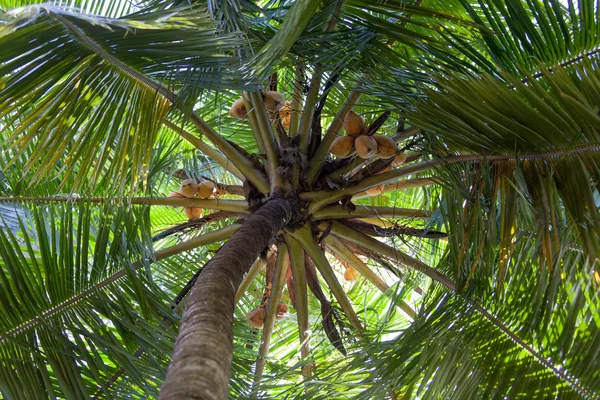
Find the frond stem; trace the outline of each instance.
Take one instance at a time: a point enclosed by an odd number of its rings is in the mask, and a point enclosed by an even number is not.
[[[299,243],[293,238],[287,234],[283,235],[288,246],[295,289],[296,297],[296,309],[298,324],[301,357],[303,361],[308,361],[308,357],[310,356],[309,329],[308,294],[305,266],[305,258],[304,251]],[[308,363],[302,366],[303,377],[309,378],[312,374],[312,366]]]
[[[349,210],[348,208],[341,205],[333,205],[322,209],[314,214],[311,220],[336,219],[363,218],[429,218],[433,213],[432,211],[391,207],[384,207],[357,205],[355,210]]]
[[[327,205],[337,202],[345,197],[349,197],[366,190],[374,187],[394,182],[408,175],[425,172],[438,167],[450,165],[461,162],[487,162],[509,160],[548,159],[589,152],[595,152],[600,151],[600,144],[595,144],[571,149],[566,151],[562,150],[536,154],[512,155],[493,155],[489,156],[476,154],[472,155],[467,155],[453,156],[439,160],[429,160],[395,169],[391,171],[379,174],[365,178],[353,185],[334,191],[308,192],[302,194],[301,198],[313,201],[309,208],[309,213],[313,214]]]
[[[258,274],[264,266],[265,262],[260,256],[255,262],[248,272],[244,277],[236,293],[235,300],[235,304],[237,304],[241,298],[245,295],[246,291],[257,276]]]
[[[245,177],[236,166],[231,163],[221,152],[211,147],[199,138],[195,136],[191,133],[171,122],[172,121],[165,120],[163,124],[177,134],[189,142],[208,157],[214,160],[226,170],[230,172],[243,182],[246,178]]]
[[[310,229],[306,226],[291,232],[286,230],[287,233],[299,242],[310,257],[321,274],[353,327],[360,332],[363,328],[361,323],[352,306],[345,292],[339,282],[325,255],[318,245],[314,238]]]
[[[417,178],[413,179],[408,179],[400,181],[394,184],[385,185],[381,193],[390,193],[395,192],[399,190],[405,190],[415,188],[419,188],[430,185],[440,183],[440,180],[437,178]],[[365,192],[362,192],[357,194],[352,197],[353,200],[358,200],[363,198],[372,197],[371,195]]]
[[[277,173],[277,169],[279,164],[278,147],[264,103],[261,92],[250,92],[249,96],[252,103],[255,116],[259,131],[254,134],[261,137],[267,161],[270,183],[271,194],[275,188],[281,188],[283,184],[280,174]]]
[[[281,242],[278,247],[275,277],[268,301],[266,317],[264,323],[255,370],[254,382],[252,392],[252,398],[256,398],[258,394],[258,385],[262,377],[269,352],[269,348],[277,314],[282,292],[284,287],[286,274],[290,264],[287,245]]]
[[[58,314],[91,296],[107,286],[125,277],[128,270],[136,271],[144,266],[144,262],[139,261],[134,263],[128,268],[121,269],[105,279],[95,284],[90,288],[86,290],[43,313],[0,335],[0,343],[10,337],[25,331],[42,323],[48,319]],[[177,254],[229,238],[239,227],[236,223],[225,227],[156,252],[144,261],[148,263],[153,263]]]
[[[380,241],[346,227],[334,221],[331,228],[331,233],[337,236],[379,252],[387,257],[400,263],[409,268],[422,272],[436,282],[441,284],[451,291],[460,295],[457,291],[454,282],[440,272],[418,260]],[[589,393],[586,389],[582,387],[576,382],[575,378],[558,369],[535,349],[526,343],[494,316],[474,300],[466,298],[464,299],[470,304],[485,318],[514,341],[545,367],[552,371],[555,375],[566,382],[580,393]]]
[[[349,111],[351,111],[360,98],[361,93],[357,91],[353,91],[349,96],[346,101],[333,120],[315,153],[311,161],[310,169],[309,169],[307,177],[307,185],[312,185],[318,176],[322,168],[325,159],[329,153],[329,149],[333,141],[338,137],[343,125],[344,120]]]
[[[570,65],[575,64],[587,58],[591,58],[600,52],[600,48],[596,48],[596,49],[571,59],[559,64],[560,67],[565,67]],[[522,83],[527,83],[531,79],[539,79],[544,75],[544,71],[540,71],[530,76],[532,77],[527,77],[521,80]],[[549,66],[548,71],[551,73],[554,68]]]
[[[346,246],[339,239],[331,235],[325,237],[324,242],[335,255],[342,259],[378,288],[382,293],[386,293],[389,287],[386,283]],[[417,314],[408,303],[402,300],[396,304],[409,318],[413,320],[417,318]]]
[[[186,111],[181,103],[179,103],[177,95],[161,85],[156,83],[142,74],[117,59],[104,50],[100,45],[90,38],[77,26],[62,16],[53,13],[54,18],[58,20],[70,31],[74,33],[91,52],[98,55],[130,77],[160,94],[164,97],[175,107],[185,113]],[[253,171],[244,176],[250,181],[262,192],[267,193],[269,189],[267,179],[263,172],[254,167],[251,162],[224,138],[216,132],[195,112],[191,112],[189,116],[193,124],[241,171]]]
[[[249,214],[247,201],[241,200],[200,199],[190,198],[176,198],[168,197],[162,198],[140,197],[123,198],[113,197],[88,197],[67,196],[31,197],[0,197],[0,203],[5,202],[62,202],[103,204],[107,203],[124,204],[149,205],[177,206],[181,207],[200,208],[231,212],[245,214]]]

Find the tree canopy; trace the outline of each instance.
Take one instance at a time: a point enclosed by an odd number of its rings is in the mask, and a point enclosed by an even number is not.
[[[285,190],[296,208],[242,279],[235,298],[230,398],[365,398],[531,398],[591,399],[600,397],[600,5],[590,0],[385,0],[248,0],[164,1],[80,0],[43,3],[33,0],[0,0],[0,394],[5,399],[157,398],[167,372],[190,291],[206,265],[245,223]],[[333,140],[347,135],[343,120],[352,110],[366,119],[362,133],[384,135],[399,145],[394,158],[331,155]],[[211,184],[209,198],[173,196],[185,179]],[[281,92],[289,109],[270,110],[264,98],[267,91]],[[246,317],[261,306],[265,312],[264,328],[254,328]],[[229,109],[240,97],[248,118],[233,118]],[[281,301],[290,311],[277,310]]]

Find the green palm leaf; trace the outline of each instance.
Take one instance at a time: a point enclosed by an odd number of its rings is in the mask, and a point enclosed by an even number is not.
[[[77,17],[65,10],[31,7],[4,16],[5,23],[0,28],[4,62],[0,74],[0,92],[10,106],[3,110],[2,116],[8,118],[2,132],[11,158],[9,164],[25,157],[23,172],[36,168],[36,172],[30,179],[34,183],[54,174],[57,167],[63,171],[63,182],[74,175],[73,189],[87,191],[104,177],[112,182],[116,191],[123,191],[127,179],[133,189],[147,184],[150,155],[160,125],[170,108],[169,99],[156,94],[156,84],[140,72],[176,89],[185,81],[204,86],[221,74],[213,68],[221,66],[227,58],[220,52],[233,46],[231,38],[215,39],[213,33],[214,24],[203,15],[191,14],[184,19],[164,13],[146,14],[143,20],[113,20],[89,16]],[[175,51],[169,48],[186,35],[186,45]],[[29,40],[31,33],[45,31],[39,42]],[[21,57],[24,46],[30,50],[25,57]],[[130,169],[133,173],[128,176],[122,172]],[[59,164],[59,156],[67,162]],[[28,151],[34,145],[37,151]]]
[[[0,392],[4,398],[157,398],[165,379],[164,397],[182,390],[216,390],[225,398],[228,370],[210,371],[205,361],[230,359],[229,350],[218,352],[220,335],[201,358],[177,350],[167,377],[170,354],[188,331],[218,331],[225,342],[233,334],[230,398],[336,399],[341,398],[596,398],[600,392],[599,276],[600,222],[598,7],[592,0],[414,1],[210,0],[194,2],[154,0],[138,3],[115,0],[33,5],[17,0],[0,1]],[[392,138],[407,156],[404,164],[383,172],[392,159],[330,156],[329,146],[343,132],[343,119],[351,109],[365,117],[367,130]],[[217,183],[210,199],[169,198],[187,178]],[[288,129],[282,112],[269,111],[261,93],[268,88],[279,91],[293,105]],[[270,295],[274,299],[263,332],[251,327],[245,318]],[[273,268],[252,268],[246,253],[264,258],[288,245],[290,260],[282,250],[276,281]],[[235,119],[228,110],[248,90],[248,119]],[[188,317],[212,300],[220,307],[207,307],[210,324]],[[278,298],[291,309],[282,321],[273,321]],[[199,219],[186,220],[182,207],[206,208]],[[174,379],[207,370],[198,381],[177,383]],[[219,246],[236,232],[244,236],[237,246]]]

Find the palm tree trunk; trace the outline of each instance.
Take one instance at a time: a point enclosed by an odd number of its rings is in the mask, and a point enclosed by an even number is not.
[[[173,354],[173,358],[160,394],[160,400],[211,399],[227,399],[233,346],[233,318],[235,293],[243,278],[259,254],[278,233],[291,219],[295,207],[292,202],[282,199],[270,200],[254,214],[247,218],[241,227],[207,264],[195,284],[188,299]]]

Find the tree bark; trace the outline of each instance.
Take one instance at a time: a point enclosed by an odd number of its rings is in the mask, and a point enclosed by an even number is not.
[[[206,400],[227,399],[233,348],[233,319],[235,294],[244,276],[260,253],[274,236],[290,221],[294,211],[294,203],[283,199],[275,199],[269,201],[254,214],[250,216],[230,239],[206,265],[195,284],[188,300],[176,342],[172,361],[160,393],[160,400]]]

